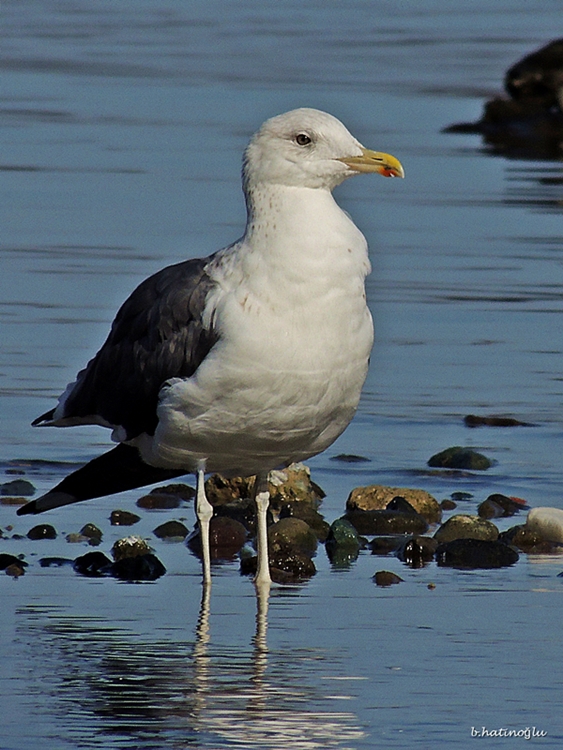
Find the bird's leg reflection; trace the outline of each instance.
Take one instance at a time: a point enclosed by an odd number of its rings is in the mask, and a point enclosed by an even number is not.
[[[255,690],[255,694],[252,703],[254,708],[264,708],[266,704],[266,692],[264,682],[264,678],[267,667],[267,658],[268,654],[267,639],[268,610],[270,589],[270,581],[260,582],[256,581],[255,586],[257,598],[256,631],[253,641],[254,645],[253,658],[253,673],[252,680]]]

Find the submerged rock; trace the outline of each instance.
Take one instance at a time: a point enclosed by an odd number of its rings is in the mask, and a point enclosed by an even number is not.
[[[470,538],[458,539],[439,545],[436,551],[436,559],[439,566],[451,567],[463,569],[490,569],[510,566],[519,560],[519,556],[516,550],[502,542]]]
[[[486,470],[492,466],[493,462],[484,455],[473,450],[457,446],[453,446],[432,456],[427,462],[429,467],[435,467],[453,469],[482,470]]]
[[[355,488],[350,494],[346,503],[347,511],[361,510],[368,511],[385,509],[394,498],[400,497],[407,501],[412,507],[430,523],[435,523],[441,520],[442,514],[440,506],[436,499],[426,491],[417,489],[390,487],[379,484]]]
[[[325,545],[327,555],[333,567],[338,568],[347,568],[357,559],[362,545],[362,542],[354,526],[345,519],[341,518],[335,520],[330,527]]]
[[[39,559],[39,565],[43,568],[60,567],[73,566],[75,561],[73,559],[60,557],[47,557]]]
[[[379,571],[374,574],[373,579],[376,584],[381,587],[385,587],[389,586],[403,582],[404,579],[392,572],[388,571]]]
[[[37,490],[32,483],[24,479],[15,479],[0,485],[0,495],[5,496],[21,496],[26,497],[33,496]]]
[[[338,461],[346,463],[355,463],[370,462],[371,459],[360,455],[352,454],[338,454],[330,458],[331,461]]]
[[[509,544],[528,554],[563,554],[563,544],[543,539],[540,535],[524,524],[512,527],[499,535],[499,540]]]
[[[498,540],[499,532],[496,526],[491,522],[472,515],[458,514],[453,516],[449,519],[435,532],[434,537],[439,543],[449,542],[460,538],[493,541]]]
[[[500,427],[527,426],[533,426],[529,423],[523,422],[513,418],[494,416],[486,416],[468,415],[464,417],[464,422],[466,426],[471,427],[487,426]]]

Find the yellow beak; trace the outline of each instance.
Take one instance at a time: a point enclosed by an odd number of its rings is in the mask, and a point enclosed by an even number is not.
[[[386,177],[404,177],[404,170],[400,162],[393,156],[385,153],[373,151],[368,149],[362,149],[362,156],[357,156],[345,157],[338,159],[353,170],[360,173],[371,173],[376,172]]]

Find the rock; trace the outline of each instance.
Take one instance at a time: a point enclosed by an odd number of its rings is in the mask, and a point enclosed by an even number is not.
[[[112,561],[101,552],[97,551],[88,553],[75,559],[73,566],[76,573],[89,577],[112,576]]]
[[[103,536],[102,532],[98,527],[91,523],[88,523],[82,527],[79,533],[83,536],[87,538],[92,542],[98,544],[101,542]]]
[[[330,528],[329,524],[325,521],[323,517],[317,510],[307,503],[299,502],[288,502],[282,505],[279,511],[279,515],[280,519],[284,518],[293,517],[305,521],[310,528],[316,533],[318,539],[321,543],[325,542],[328,536]]]
[[[526,522],[527,529],[535,533],[544,541],[563,543],[563,510],[558,508],[550,507],[537,507],[529,511]]]
[[[516,550],[502,542],[470,538],[455,540],[439,545],[436,551],[436,558],[439,566],[452,567],[463,569],[489,569],[509,566],[518,561],[519,556]]]
[[[25,574],[25,569],[21,562],[13,563],[5,568],[5,573],[8,575],[16,579]]]
[[[310,557],[316,552],[317,544],[317,536],[305,522],[299,519],[290,517],[282,519],[268,528],[268,542],[270,554],[273,558],[281,554],[282,556],[297,552]]]
[[[335,520],[330,527],[325,545],[327,555],[332,566],[339,569],[348,568],[358,557],[362,543],[354,526],[345,519],[341,518]]]
[[[254,501],[250,499],[241,499],[234,501],[214,505],[214,511],[215,517],[224,516],[237,521],[243,525],[252,536],[256,531],[256,506]],[[273,519],[270,508],[267,514],[267,525],[273,524]]]
[[[478,515],[482,518],[492,518],[509,517],[514,515],[520,511],[524,506],[511,498],[498,493],[490,495],[490,496],[478,506]]]
[[[340,454],[331,457],[330,460],[334,461],[338,461],[346,463],[354,463],[369,462],[370,459],[366,457],[354,454]]]
[[[402,578],[394,573],[389,571],[377,571],[373,577],[374,582],[381,587],[385,587],[403,582]]]
[[[140,516],[125,510],[118,510],[111,511],[110,518],[110,522],[112,526],[130,526],[135,524],[140,520]]]
[[[294,583],[308,579],[315,575],[316,571],[315,565],[309,556],[295,551],[287,554],[281,554],[270,555],[270,573],[273,581],[277,583]],[[244,575],[255,575],[257,568],[257,558],[254,556],[250,557],[245,557],[241,559],[241,573]]]
[[[66,541],[71,544],[88,543],[91,541],[88,538],[77,532],[71,532],[65,536]]]
[[[456,502],[465,501],[470,501],[473,497],[472,493],[461,491],[451,492],[451,499]]]
[[[525,525],[517,525],[500,534],[499,540],[516,547],[520,550],[528,554],[563,554],[563,545],[559,543],[545,540],[538,534]]]
[[[209,532],[210,554],[212,560],[233,560],[245,543],[247,539],[248,533],[244,525],[229,516],[213,516],[211,519]],[[199,527],[197,527],[189,538],[187,542],[188,547],[200,560],[202,556],[201,539]]]
[[[48,524],[40,524],[30,529],[27,534],[27,538],[31,540],[48,539],[57,539],[57,533],[55,529],[52,525]]]
[[[438,541],[434,538],[423,536],[416,536],[404,541],[397,551],[397,557],[414,569],[422,567],[427,563],[433,560],[438,546]]]
[[[112,553],[113,557],[116,562],[124,558],[135,557],[148,554],[152,552],[151,548],[145,540],[137,536],[130,536],[116,541],[112,548]]]
[[[254,477],[243,478],[239,477],[228,479],[219,474],[214,474],[205,481],[205,492],[208,500],[214,507],[240,500],[248,500],[252,498],[254,482]]]
[[[189,535],[189,530],[182,522],[171,520],[160,525],[153,530],[153,532],[159,539],[163,539],[169,541],[182,541]]]
[[[271,471],[268,476],[268,482],[270,494],[270,504],[273,510],[278,510],[287,503],[306,503],[314,509],[318,508],[325,495],[324,491],[311,479],[309,468],[301,463],[295,463],[282,470]]]
[[[120,580],[133,581],[153,581],[163,576],[166,572],[166,568],[158,558],[152,553],[148,553],[131,557],[123,557],[113,563],[112,568],[112,575]]]
[[[392,487],[380,485],[365,486],[356,488],[350,493],[346,503],[347,511],[361,510],[368,511],[385,509],[395,497],[402,497],[421,515],[430,523],[436,523],[440,521],[442,516],[440,505],[434,497],[424,490]]]
[[[140,508],[148,510],[163,509],[174,509],[179,508],[182,502],[182,498],[177,495],[168,493],[158,493],[152,492],[143,496],[136,501],[136,505]]]
[[[484,417],[486,416],[467,415],[464,418],[465,425],[472,428],[480,426],[508,427],[519,426],[533,426],[529,423],[523,422],[513,418],[493,416]]]
[[[435,467],[453,469],[486,470],[493,465],[492,461],[482,454],[472,450],[458,446],[454,446],[433,455],[427,462],[429,467]]]
[[[151,490],[149,494],[158,494],[156,495],[168,494],[176,496],[185,502],[192,500],[195,496],[196,492],[194,488],[184,483],[175,483],[157,487]]]
[[[561,91],[563,87],[563,39],[557,39],[529,54],[510,67],[505,76],[504,82],[505,88],[512,99],[520,101],[525,100],[541,101],[546,110],[561,107]]]
[[[388,510],[373,510],[369,511],[353,510],[346,513],[345,518],[354,525],[359,534],[366,535],[419,534],[425,533],[429,527],[425,518],[417,513],[404,513]]]
[[[397,534],[399,535],[383,536],[376,536],[370,541],[368,545],[373,555],[378,555],[383,556],[396,553],[405,541],[405,534]]]
[[[443,499],[445,500],[441,501],[440,506],[443,510],[448,511],[453,510],[457,507],[457,503],[455,501],[448,499]]]
[[[16,495],[27,497],[35,495],[36,490],[32,483],[27,480],[21,479],[17,479],[1,484],[0,485],[0,495],[7,496],[18,496]]]
[[[8,553],[0,553],[0,570],[4,570],[12,565],[17,565],[21,567],[25,567],[29,564],[21,558]]]
[[[458,514],[453,516],[449,519],[435,532],[434,537],[439,543],[446,543],[460,538],[493,541],[497,540],[499,535],[497,527],[491,522],[472,515]]]

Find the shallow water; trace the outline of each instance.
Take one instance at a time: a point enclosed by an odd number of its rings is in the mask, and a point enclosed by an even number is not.
[[[406,167],[406,180],[355,179],[339,188],[337,197],[369,239],[374,270],[367,287],[378,338],[359,414],[333,448],[310,462],[314,479],[328,491],[322,510],[329,522],[341,515],[349,490],[372,482],[421,487],[441,499],[458,489],[473,492],[469,512],[492,491],[525,497],[530,504],[563,507],[561,332],[563,285],[561,166],[556,162],[518,161],[490,155],[478,136],[440,133],[450,123],[478,119],[485,98],[498,92],[507,66],[556,35],[560,9],[557,2],[431,2],[267,3],[172,2],[120,4],[79,0],[50,3],[3,2],[0,190],[2,222],[0,297],[1,466],[6,471],[19,465],[42,492],[76,464],[100,453],[109,440],[100,429],[32,430],[29,426],[102,343],[118,305],[141,279],[168,263],[209,253],[240,235],[245,217],[239,177],[241,152],[250,135],[265,118],[299,105],[332,111],[368,146],[396,154]],[[529,742],[560,748],[563,732],[559,698],[561,558],[522,556],[517,566],[501,571],[410,570],[393,558],[374,558],[364,551],[350,569],[334,571],[320,548],[315,579],[300,587],[273,587],[267,616],[258,617],[254,589],[233,562],[216,567],[210,602],[201,602],[199,563],[182,545],[165,545],[152,537],[152,529],[167,518],[193,517],[192,510],[145,513],[136,531],[150,538],[169,573],[154,584],[136,585],[81,579],[67,568],[39,568],[38,557],[83,554],[86,548],[65,543],[63,535],[93,521],[104,530],[104,551],[125,531],[110,527],[107,518],[114,507],[132,507],[139,492],[51,512],[59,537],[56,541],[1,540],[0,551],[25,554],[31,566],[20,580],[2,577],[1,750],[69,748],[464,748],[472,745],[471,728],[535,728],[548,734]],[[481,450],[498,462],[486,473],[463,477],[429,475],[425,470],[429,455],[456,443]],[[467,430],[461,420],[468,413],[503,414],[534,424],[531,428]],[[0,506],[0,525],[22,535],[36,522],[17,518],[12,507]],[[381,568],[395,571],[406,581],[390,590],[376,589],[370,577]],[[340,452],[365,455],[370,463],[343,464],[330,460]]]

